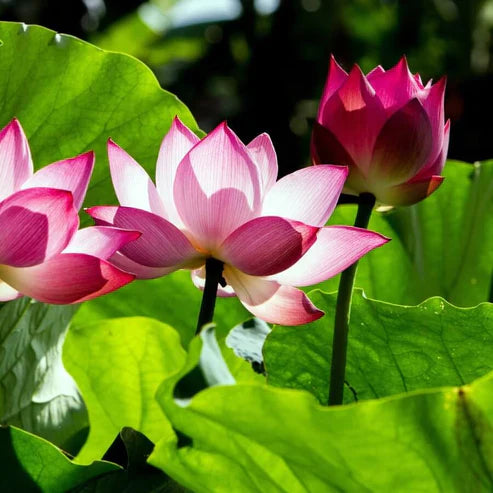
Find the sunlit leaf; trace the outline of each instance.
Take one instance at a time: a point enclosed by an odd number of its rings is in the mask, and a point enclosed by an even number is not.
[[[83,305],[74,319],[73,323],[75,327],[85,324],[87,320],[94,320],[125,316],[139,315],[154,318],[175,327],[179,333],[184,346],[188,345],[195,332],[202,296],[202,292],[194,286],[191,280],[189,271],[181,270],[159,279],[140,281],[135,281],[114,293],[88,302]],[[236,298],[219,298],[216,303],[214,321],[221,336],[225,336],[232,327],[251,317]]]
[[[195,287],[191,281],[189,271],[182,270],[156,280],[135,281],[116,292],[83,304],[73,321],[73,327],[77,328],[84,325],[90,320],[92,321],[124,316],[141,315],[157,319],[174,327],[180,335],[183,346],[187,347],[194,334],[201,302],[202,292]],[[241,359],[236,357],[232,351],[226,347],[224,341],[230,329],[251,317],[235,296],[230,298],[219,298],[216,303],[214,319],[218,341],[225,359],[235,378],[240,381],[255,381],[262,384],[263,378],[252,371],[250,365]]]
[[[242,384],[209,388],[196,395],[187,407],[179,407],[173,399],[173,388],[180,377],[196,364],[201,343],[197,340],[192,345],[187,365],[180,373],[168,379],[158,391],[158,399],[180,437],[169,435],[157,444],[149,461],[195,492],[292,492],[297,493],[351,491],[377,492],[390,491],[402,492],[489,491],[493,488],[493,451],[491,447],[493,436],[493,375],[461,388],[447,388],[364,402],[349,406],[329,408],[318,404],[313,396],[305,392],[271,387]]]
[[[202,390],[212,386],[224,384],[235,384],[236,382],[224,360],[219,347],[213,327],[209,326],[205,326],[200,333],[200,337],[202,341],[202,345],[199,359],[196,366],[180,379],[174,389],[174,399],[183,406],[188,405],[192,397]]]
[[[493,304],[485,303],[470,309],[456,308],[440,298],[429,299],[418,306],[400,306],[366,299],[360,291],[355,291],[351,313],[346,375],[345,401],[362,400],[427,388],[467,384],[493,370]],[[316,305],[327,313],[324,317],[310,325],[295,327],[276,327],[267,339],[264,349],[265,364],[269,383],[277,386],[304,389],[314,394],[322,403],[327,401],[336,295],[314,291],[309,295]]]
[[[129,426],[141,432],[154,442],[171,429],[170,425],[154,398],[155,391],[164,378],[181,368],[185,359],[185,352],[182,347],[177,332],[169,326],[155,320],[143,317],[129,317],[89,323],[83,326],[73,327],[68,334],[64,347],[64,361],[67,368],[78,384],[88,410],[90,426],[89,437],[78,457],[79,461],[86,462],[102,457],[122,428]]]
[[[92,478],[116,471],[120,469],[117,465],[100,461],[84,466],[73,463],[63,452],[47,441],[15,427],[0,428],[0,491],[5,492],[15,491],[20,492],[33,492],[38,491],[54,493],[64,493],[79,485],[84,483]]]
[[[80,444],[77,434],[87,427],[87,414],[75,383],[62,364],[61,352],[69,322],[77,307],[48,305],[35,302],[26,297],[4,304],[0,309],[0,421],[4,424],[12,424],[46,438],[68,451],[75,452]]]

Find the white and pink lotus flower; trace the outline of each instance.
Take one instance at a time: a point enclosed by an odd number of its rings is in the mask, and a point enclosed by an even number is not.
[[[422,200],[436,190],[443,180],[441,174],[446,158],[449,141],[450,121],[444,122],[444,107],[445,77],[432,86],[431,80],[424,86],[418,74],[411,74],[404,56],[394,67],[387,71],[378,66],[365,76],[356,64],[348,75],[337,63],[332,56],[326,82],[312,134],[311,153],[314,164],[331,162],[349,166],[350,173],[343,192],[358,195],[365,192],[373,194],[380,203],[393,206],[410,205]]]
[[[26,295],[45,303],[66,304],[84,301],[114,290],[133,280],[134,276],[120,270],[105,260],[126,243],[139,237],[137,232],[97,226],[78,230],[79,223],[78,210],[82,204],[94,164],[94,154],[90,152],[46,166],[35,173],[27,140],[19,122],[14,118],[0,133],[0,301],[7,301]]]
[[[346,226],[325,226],[337,202],[348,172],[346,167],[323,165],[305,168],[276,181],[278,170],[275,151],[267,134],[260,135],[246,147],[224,122],[201,140],[176,118],[170,130],[163,140],[157,161],[155,186],[143,168],[121,148],[110,140],[108,146],[111,175],[120,206],[98,206],[87,209],[98,225],[112,226],[142,232],[140,238],[123,246],[111,258],[111,262],[141,279],[156,278],[183,268],[191,270],[194,283],[202,289],[204,284],[206,259],[211,257],[224,262],[224,285],[218,287],[218,296],[237,296],[250,312],[268,322],[290,325],[306,323],[317,319],[323,315],[300,289],[293,287],[315,284],[337,274],[372,249],[386,243],[388,239],[374,232]]]

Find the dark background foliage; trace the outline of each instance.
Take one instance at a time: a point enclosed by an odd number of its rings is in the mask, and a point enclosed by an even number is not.
[[[490,115],[493,105],[493,67],[492,56],[493,0],[351,0],[284,0],[273,2],[269,10],[262,9],[263,2],[250,0],[207,1],[172,0],[1,0],[0,5],[1,19],[35,23],[88,40],[104,48],[130,53],[148,64],[155,73],[163,87],[178,95],[189,107],[204,130],[208,131],[225,118],[245,142],[266,130],[274,139],[283,175],[309,162],[309,137],[326,74],[329,56],[332,52],[347,70],[356,62],[366,71],[379,64],[388,69],[405,53],[412,70],[420,72],[424,80],[448,75],[446,114],[452,121],[452,134],[449,157],[472,162],[493,156],[493,128]],[[192,14],[200,2],[211,15],[187,22],[184,18]]]

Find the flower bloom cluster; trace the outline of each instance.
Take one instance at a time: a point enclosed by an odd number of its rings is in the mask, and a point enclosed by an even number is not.
[[[126,243],[136,239],[140,233],[107,227],[96,226],[78,230],[79,222],[78,211],[84,198],[94,163],[94,156],[92,152],[48,165],[35,173],[27,140],[18,121],[14,119],[0,133],[0,301],[9,301],[25,294],[42,302],[62,304],[80,302],[112,291],[133,280],[134,276],[115,267],[106,260]]]
[[[388,239],[374,232],[346,226],[324,226],[335,207],[347,175],[347,167],[324,165],[302,169],[276,181],[278,171],[276,155],[268,134],[262,134],[246,145],[223,123],[201,140],[176,118],[162,143],[156,165],[156,186],[143,168],[128,154],[111,140],[107,145],[112,179],[121,206],[98,206],[87,209],[98,225],[113,226],[141,232],[141,237],[123,246],[111,259],[114,264],[141,279],[160,277],[178,269],[191,269],[194,283],[201,288],[204,284],[206,259],[212,257],[224,263],[224,285],[217,288],[220,296],[236,296],[251,313],[269,322],[290,325],[305,323],[315,320],[323,315],[300,289],[293,287],[315,284],[337,274],[370,250],[385,243]]]
[[[387,72],[380,65],[365,76],[356,64],[348,75],[332,57],[312,136],[311,151],[313,163],[335,163],[349,166],[349,174],[344,191],[351,194],[372,193],[380,203],[388,205],[409,205],[422,200],[438,188],[443,179],[440,175],[444,165],[449,143],[449,120],[444,124],[444,105],[445,77],[432,86],[431,81],[424,86],[418,74],[412,75],[404,57]]]
[[[76,303],[108,293],[135,279],[158,278],[179,269],[189,269],[195,286],[204,289],[206,260],[213,258],[224,264],[218,296],[236,296],[250,312],[268,322],[291,325],[311,322],[324,315],[298,287],[316,284],[342,271],[368,252],[389,240],[376,232],[345,226],[325,226],[343,189],[350,194],[372,193],[380,203],[391,205],[414,204],[434,191],[443,179],[440,175],[448,148],[449,122],[444,123],[443,103],[445,80],[424,85],[419,76],[411,74],[404,58],[388,72],[378,67],[365,76],[357,66],[348,74],[332,59],[312,137],[311,150],[314,164],[277,180],[278,168],[276,154],[268,134],[261,134],[246,146],[224,122],[201,140],[176,117],[161,144],[156,167],[155,185],[143,168],[115,142],[108,140],[108,154],[112,179],[120,206],[94,206],[87,210],[97,225],[79,230],[79,214],[95,161],[92,152],[51,164],[34,173],[29,146],[19,122],[15,119],[0,132],[0,302],[26,295],[47,303]]]

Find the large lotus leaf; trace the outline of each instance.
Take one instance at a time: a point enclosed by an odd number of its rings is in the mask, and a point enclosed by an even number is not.
[[[120,469],[117,465],[100,461],[84,466],[73,463],[62,451],[47,441],[15,427],[1,427],[0,432],[0,492],[35,492],[64,493],[91,479]]]
[[[57,33],[41,27],[16,23],[0,22],[0,88],[1,112],[0,124],[4,125],[14,117],[19,119],[28,136],[36,168],[93,149],[96,153],[96,164],[85,204],[90,205],[114,202],[115,198],[109,174],[106,152],[106,141],[110,137],[129,152],[154,176],[154,168],[161,140],[170,127],[173,117],[177,114],[193,131],[199,131],[188,109],[173,94],[161,89],[150,69],[130,56],[105,51],[73,37]]]
[[[493,370],[493,304],[485,303],[470,309],[458,308],[439,298],[428,299],[418,306],[402,306],[366,299],[360,290],[356,290],[353,296],[350,324],[346,376],[345,403],[356,399],[363,400],[426,388],[467,384]],[[263,351],[269,383],[276,386],[309,390],[323,403],[327,401],[336,295],[315,290],[309,295],[317,306],[326,312],[326,316],[311,324],[297,327],[276,326],[267,339]]]
[[[52,441],[66,450],[74,452],[80,444],[77,439],[78,432],[87,427],[87,413],[74,382],[63,366],[61,357],[62,347],[70,320],[77,307],[49,305],[35,302],[26,297],[4,304],[0,309],[0,421],[4,424],[16,425]]]
[[[75,327],[85,324],[87,320],[97,320],[125,316],[142,315],[160,320],[176,328],[179,333],[183,344],[187,346],[194,334],[202,297],[202,292],[194,286],[190,278],[190,271],[181,270],[161,278],[152,280],[136,281],[109,295],[84,303],[72,322]],[[234,326],[251,317],[235,296],[234,298],[218,298],[216,302],[214,321],[217,327],[218,332],[224,335]]]
[[[88,410],[90,426],[89,438],[78,456],[78,461],[85,462],[102,457],[122,428],[129,426],[141,432],[154,442],[171,429],[154,397],[156,390],[163,379],[175,372],[183,366],[185,359],[185,352],[180,343],[179,335],[171,327],[156,320],[143,317],[128,317],[88,323],[83,326],[72,327],[66,339],[64,347],[64,361],[67,368],[78,384]]]
[[[175,384],[197,364],[200,342],[193,342],[187,364],[181,372],[167,380],[158,391],[158,399],[180,437],[167,435],[157,445],[149,461],[195,492],[288,492],[297,493],[350,491],[375,492],[488,492],[493,489],[493,374],[468,386],[431,390],[332,408],[321,406],[312,395],[302,391],[244,384],[209,388],[197,394],[187,407],[178,406],[173,397]]]
[[[187,347],[194,334],[201,302],[202,292],[195,287],[191,281],[189,271],[182,270],[159,279],[133,282],[116,292],[83,304],[73,321],[73,327],[85,326],[87,319],[92,321],[131,315],[141,315],[154,318],[173,326],[179,332],[182,344]],[[250,370],[250,365],[236,356],[224,343],[227,334],[231,328],[251,317],[235,296],[234,298],[217,298],[214,320],[223,356],[236,379],[240,380],[254,380],[258,383],[264,379]]]
[[[391,242],[371,252],[360,261],[355,285],[363,288],[369,297],[400,304],[416,304],[431,296],[441,296],[458,306],[473,306],[484,301],[488,302],[493,269],[493,161],[471,164],[449,161],[444,170],[445,179],[441,187],[427,199],[411,207],[399,208],[388,213],[374,212],[368,227],[392,238]],[[356,214],[356,206],[340,206],[329,220],[333,224],[352,224]],[[334,278],[321,285],[325,291],[337,290],[338,278]]]

